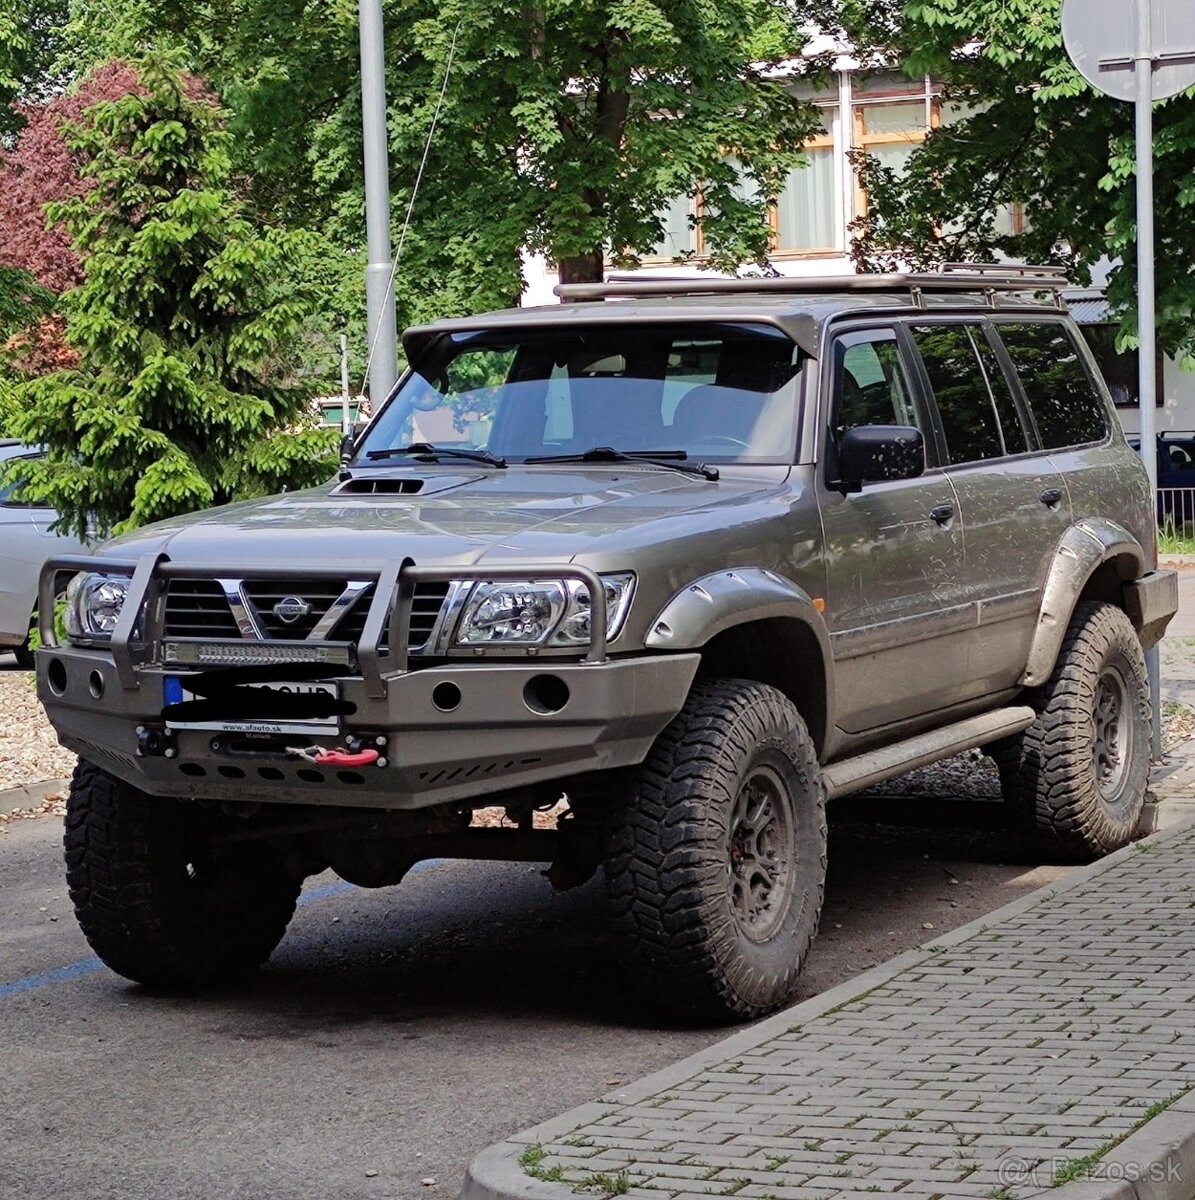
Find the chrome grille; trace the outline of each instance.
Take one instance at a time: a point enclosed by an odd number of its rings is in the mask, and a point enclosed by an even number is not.
[[[310,635],[319,621],[344,590],[345,581],[329,580],[306,580],[290,582],[277,580],[259,580],[247,579],[244,583],[245,594],[257,613],[262,627],[268,638],[284,640],[304,640]],[[308,606],[308,612],[290,621],[283,620],[274,610],[275,606],[288,599],[297,599]],[[330,640],[346,640],[340,628],[335,628]]]
[[[348,580],[279,580],[246,579],[241,585],[241,593],[252,608],[258,626],[267,640],[304,640],[309,638],[323,616],[346,589]],[[239,641],[242,637],[223,585],[215,580],[171,579],[167,591],[164,635],[170,638],[203,638]],[[448,581],[415,585],[409,631],[408,650],[417,651],[426,646],[435,628],[451,587]],[[359,642],[374,589],[369,585],[326,637],[329,642]],[[274,611],[275,606],[292,598],[310,606],[307,612],[288,623]],[[381,639],[383,651],[388,639],[388,620]]]
[[[450,590],[449,582],[418,583],[414,590],[409,629],[408,649],[414,651],[424,647],[433,633],[442,608]],[[338,627],[336,634],[336,640],[358,642],[362,631],[368,608],[368,602],[359,602],[357,606],[347,614]],[[387,620],[380,643],[384,649],[388,640],[389,624]]]
[[[165,616],[165,631],[167,636],[183,638],[205,638],[240,639],[240,634],[223,590],[216,581],[202,580],[177,579],[170,581],[167,593]]]

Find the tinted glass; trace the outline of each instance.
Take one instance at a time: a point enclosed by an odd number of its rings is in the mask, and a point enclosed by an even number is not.
[[[980,327],[970,327],[970,333],[999,419],[1007,454],[1021,454],[1033,448],[1016,404],[1009,381],[994,349]]]
[[[875,330],[844,335],[835,344],[834,364],[835,432],[838,437],[847,429],[868,425],[888,425],[919,426],[912,399],[912,393],[894,332],[890,330]]]
[[[936,326],[915,326],[912,332],[928,376],[944,432],[949,463],[959,464],[1004,456],[1005,450],[1000,424],[986,380],[967,326],[960,324]]]
[[[1044,449],[1054,449],[1086,444],[1104,439],[1108,431],[1104,403],[1088,376],[1076,348],[1063,325],[1055,322],[1036,324],[1000,324],[996,327],[1016,370],[1035,420]]]
[[[691,458],[715,463],[792,463],[796,440],[797,388],[802,353],[786,335],[771,327],[733,324],[654,325],[638,324],[492,330],[443,338],[408,376],[373,425],[357,459],[368,466],[368,452],[421,441],[481,447],[514,461],[533,456],[575,454],[606,446],[619,450],[684,450]]]

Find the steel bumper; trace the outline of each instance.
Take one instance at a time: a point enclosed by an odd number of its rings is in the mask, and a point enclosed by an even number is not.
[[[1125,584],[1124,591],[1126,612],[1138,632],[1143,645],[1148,650],[1161,639],[1170,621],[1178,609],[1178,574],[1172,570],[1155,570],[1132,582]]]
[[[139,749],[138,727],[161,727],[165,678],[179,671],[140,667],[137,689],[122,688],[112,656],[105,651],[60,647],[37,652],[38,692],[63,745],[148,793],[164,796],[412,809],[461,800],[590,771],[632,765],[642,761],[656,736],[682,707],[700,659],[696,653],[608,660],[602,664],[550,661],[436,666],[385,678],[385,695],[380,700],[360,677],[339,680],[341,697],[358,706],[339,734],[290,738],[300,744],[334,746],[350,732],[382,739],[386,766],[347,771],[318,767],[280,753],[249,754],[230,749],[228,737],[209,731],[177,729],[168,755]],[[535,702],[545,676],[551,676],[554,701],[567,692],[567,701],[554,713]],[[446,682],[459,690],[459,703],[449,712],[437,707],[432,694]]]

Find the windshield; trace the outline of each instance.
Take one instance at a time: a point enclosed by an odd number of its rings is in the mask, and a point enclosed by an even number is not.
[[[695,461],[715,463],[791,463],[794,459],[800,350],[779,329],[745,324],[629,324],[497,330],[446,336],[402,382],[358,449],[357,462],[362,465],[379,452],[416,443],[485,450],[508,461],[581,454],[602,446],[625,452],[682,451]]]

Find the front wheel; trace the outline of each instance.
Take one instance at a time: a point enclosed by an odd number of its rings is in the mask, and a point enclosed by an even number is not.
[[[277,946],[294,911],[300,885],[268,845],[226,837],[232,819],[196,804],[150,797],[83,760],[78,761],[68,797],[64,839],[69,892],[80,927],[97,955],[115,972],[137,982],[160,987],[203,987],[236,980],[256,968]]]
[[[674,1014],[695,1018],[741,1020],[764,1015],[792,998],[802,964],[816,932],[824,891],[826,868],[825,793],[812,740],[793,704],[774,688],[748,681],[723,680],[697,683],[680,713],[663,732],[639,771],[631,799],[613,815],[605,860],[608,897],[615,921],[635,960],[635,982],[649,999]]]
[[[1136,833],[1145,801],[1150,769],[1150,697],[1144,656],[1136,633],[1124,612],[1108,603],[1085,602],[1076,609],[1051,677],[1040,693],[1037,720],[1017,739],[1010,739],[997,756],[1005,797],[1035,842],[1048,852],[1078,861],[1095,858],[1126,845]]]

